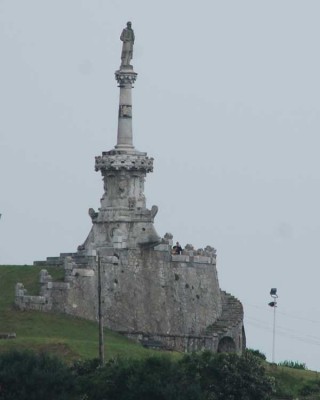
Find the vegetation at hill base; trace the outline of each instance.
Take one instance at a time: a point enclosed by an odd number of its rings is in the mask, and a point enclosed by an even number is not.
[[[17,338],[10,340],[0,340],[0,400],[74,399],[81,400],[123,400],[147,399],[162,400],[180,399],[205,400],[238,400],[291,399],[320,400],[320,375],[316,372],[308,371],[303,363],[287,361],[275,365],[266,362],[265,355],[258,350],[247,350],[241,357],[234,354],[213,354],[208,352],[184,355],[176,352],[163,352],[147,349],[109,330],[105,330],[107,364],[101,368],[96,358],[98,354],[98,330],[97,323],[64,315],[31,311],[20,311],[14,307],[14,287],[17,282],[22,282],[30,294],[39,294],[39,273],[42,268],[33,266],[0,266],[0,332],[16,332]],[[56,267],[46,268],[55,280],[63,280],[63,270]]]
[[[260,360],[249,353],[239,356],[235,354],[215,354],[208,352],[185,355],[179,360],[175,360],[167,356],[154,356],[144,359],[133,359],[119,358],[111,360],[103,367],[99,367],[96,361],[79,362],[70,366],[53,356],[26,351],[22,352],[13,351],[0,354],[0,400],[55,400],[76,399],[99,400],[139,400],[143,399],[166,400],[257,400],[268,400],[273,390],[273,380],[266,375]]]

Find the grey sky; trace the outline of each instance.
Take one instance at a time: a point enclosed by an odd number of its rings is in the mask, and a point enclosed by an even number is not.
[[[191,242],[196,248],[210,244],[217,248],[220,286],[240,299],[245,307],[245,320],[248,346],[263,351],[270,360],[272,347],[272,309],[268,307],[270,287],[277,287],[280,296],[277,320],[276,361],[287,359],[305,362],[309,368],[320,370],[319,245],[320,241],[320,169],[319,148],[320,109],[319,0],[163,1],[41,0],[0,0],[0,106],[2,111],[0,121],[0,214],[0,264],[25,264],[64,252],[73,251],[84,241],[90,229],[89,207],[98,208],[103,189],[101,178],[94,170],[94,157],[116,144],[118,89],[113,73],[120,65],[120,33],[128,20],[132,21],[136,37],[133,64],[139,75],[133,92],[134,112],[134,145],[155,158],[155,170],[146,180],[146,194],[149,207],[153,204],[160,206],[155,225],[159,234],[170,232],[184,245]]]

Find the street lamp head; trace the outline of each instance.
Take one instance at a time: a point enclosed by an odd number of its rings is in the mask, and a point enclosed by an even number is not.
[[[270,293],[271,296],[277,296],[277,289],[275,288],[271,288]]]

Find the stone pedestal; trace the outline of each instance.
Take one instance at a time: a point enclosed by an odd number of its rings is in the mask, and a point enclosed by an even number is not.
[[[113,252],[122,249],[134,249],[140,246],[155,246],[161,241],[153,226],[154,218],[158,210],[157,206],[152,206],[151,210],[146,208],[146,200],[144,194],[144,183],[147,172],[153,172],[153,158],[149,158],[146,153],[137,151],[133,146],[132,123],[132,89],[137,76],[131,65],[121,67],[114,73],[120,89],[118,123],[117,143],[114,149],[103,153],[95,158],[95,170],[102,173],[104,185],[104,191],[101,201],[101,206],[97,213],[91,208],[89,212],[93,225],[88,237],[84,244],[77,249],[83,254],[90,255],[94,249],[107,256]]]

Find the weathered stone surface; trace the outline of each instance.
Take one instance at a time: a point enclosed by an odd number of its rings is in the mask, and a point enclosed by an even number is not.
[[[120,249],[117,256],[101,256],[104,315],[105,324],[110,328],[137,340],[147,337],[161,342],[164,348],[193,351],[205,348],[217,351],[221,340],[227,337],[235,347],[235,351],[241,351],[243,346],[243,312],[241,304],[235,299],[227,301],[227,294],[221,293],[215,264],[208,261],[212,258],[197,256],[193,257],[171,254],[171,249],[160,251],[152,248],[148,249]],[[92,268],[78,268],[70,256],[65,262],[66,271],[71,270],[67,284],[47,282],[43,285],[42,296],[37,300],[32,296],[25,296],[20,308],[29,308],[47,310],[49,304],[52,311],[62,312],[94,320],[97,320],[97,264]],[[87,260],[92,266],[92,257]],[[189,259],[196,258],[196,262]]]
[[[156,246],[155,245],[154,250],[159,251],[169,251],[171,250],[171,246],[168,244],[160,244]]]
[[[214,265],[197,268],[190,264],[188,269],[184,264],[172,262],[170,252],[164,253],[152,249],[141,252],[137,250],[130,250],[119,255],[121,268],[102,263],[104,288],[103,292],[104,300],[107,304],[105,318],[108,326],[115,330],[140,331],[156,334],[157,333],[165,334],[194,333],[200,334],[204,327],[213,322],[219,314],[221,307],[218,282]],[[130,296],[123,296],[123,293],[130,293]]]
[[[38,296],[29,296],[26,289],[24,289],[24,287],[22,283],[17,283],[15,292],[16,294],[15,298],[15,302],[16,306],[22,310],[29,309],[41,311],[50,311],[52,308],[51,300],[46,297],[42,295]]]
[[[209,257],[203,256],[194,256],[193,259],[194,262],[197,263],[209,263],[209,265],[212,261],[213,260]]]
[[[95,273],[93,269],[92,269],[74,268],[72,271],[72,275],[77,276],[87,277],[91,277],[94,276]]]

